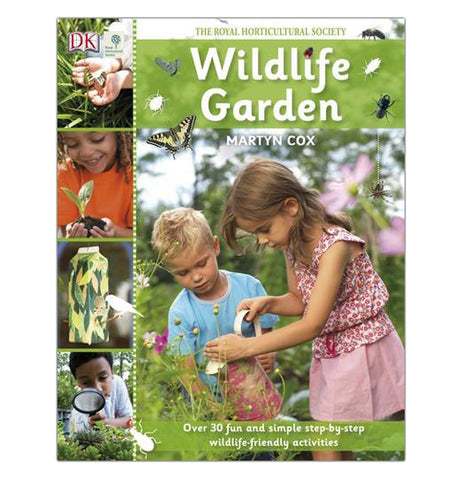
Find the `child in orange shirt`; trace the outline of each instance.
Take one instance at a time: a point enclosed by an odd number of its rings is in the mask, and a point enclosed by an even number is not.
[[[133,176],[131,164],[132,158],[132,134],[127,132],[69,132],[58,132],[58,236],[75,237],[131,237],[133,228],[132,202],[133,196]],[[85,209],[85,215],[101,218],[106,224],[104,229],[94,226],[88,231],[82,223],[74,223],[80,216],[77,206],[67,197],[61,187],[66,187],[77,195],[82,185],[91,180],[95,181],[91,198]]]

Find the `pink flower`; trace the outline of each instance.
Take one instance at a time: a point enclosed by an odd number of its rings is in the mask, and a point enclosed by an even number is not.
[[[151,348],[154,344],[155,342],[156,332],[146,332],[143,336],[143,345],[148,348]]]
[[[165,329],[162,335],[157,335],[155,338],[155,346],[154,350],[157,354],[161,354],[165,349],[167,347],[168,339],[168,331],[169,330]]]
[[[360,184],[369,176],[373,169],[374,165],[367,155],[360,155],[357,160],[353,169],[348,165],[344,165],[340,167],[343,177],[342,182],[327,182],[325,186],[326,192],[319,198],[326,208],[328,213],[333,214],[345,208],[352,208],[356,203],[356,199],[358,195]]]
[[[377,234],[377,238],[380,252],[385,255],[404,255],[405,251],[405,222],[403,218],[399,217],[393,217],[391,220],[391,227],[382,230]]]

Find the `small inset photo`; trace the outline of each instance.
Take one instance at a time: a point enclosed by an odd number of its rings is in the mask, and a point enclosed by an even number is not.
[[[132,344],[133,315],[136,311],[132,305],[132,262],[133,248],[130,242],[87,243],[81,242],[59,242],[58,247],[58,348],[130,348]]]
[[[58,237],[73,238],[131,238],[133,234],[133,180],[132,157],[132,133],[128,132],[96,131],[58,132],[57,211]]]
[[[133,123],[133,23],[131,19],[81,19],[60,18],[57,23],[57,81],[58,107],[57,118],[58,128],[131,128]]]
[[[132,354],[123,352],[102,352],[59,352],[57,360],[57,430],[57,460],[77,461],[82,460],[133,460],[133,432],[138,433],[133,429]]]

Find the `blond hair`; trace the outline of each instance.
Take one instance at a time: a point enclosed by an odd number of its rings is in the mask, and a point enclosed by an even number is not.
[[[192,208],[181,207],[175,209],[164,211],[156,221],[154,225],[151,240],[152,248],[157,251],[161,258],[173,258],[188,248],[196,249],[201,246],[209,246],[213,247],[213,234],[207,220],[201,212]]]
[[[257,159],[240,171],[227,197],[221,223],[221,229],[225,242],[236,252],[242,254],[242,249],[239,244],[237,217],[252,221],[263,221],[281,213],[286,199],[295,198],[299,205],[294,225],[289,234],[289,246],[294,262],[302,257],[306,242],[310,241],[309,233],[315,224],[320,224],[324,227],[330,224],[337,225],[351,231],[352,227],[351,219],[343,214],[332,215],[327,213],[325,208],[319,200],[319,193],[315,190],[306,188],[302,186],[290,169],[279,163],[268,159]]]

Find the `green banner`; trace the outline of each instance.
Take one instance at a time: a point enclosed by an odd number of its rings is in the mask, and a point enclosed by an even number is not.
[[[156,452],[167,451],[240,451],[244,452],[267,451],[284,451],[333,450],[356,451],[395,451],[404,450],[404,421],[376,422],[274,422],[169,422],[143,423],[143,429],[155,442],[156,446],[151,456],[155,457]]]
[[[137,40],[137,128],[172,128],[190,114],[197,117],[196,128],[310,128],[314,127],[333,128],[404,128],[404,40],[321,40],[315,41],[285,40]],[[308,46],[314,51],[309,59],[303,54]]]

